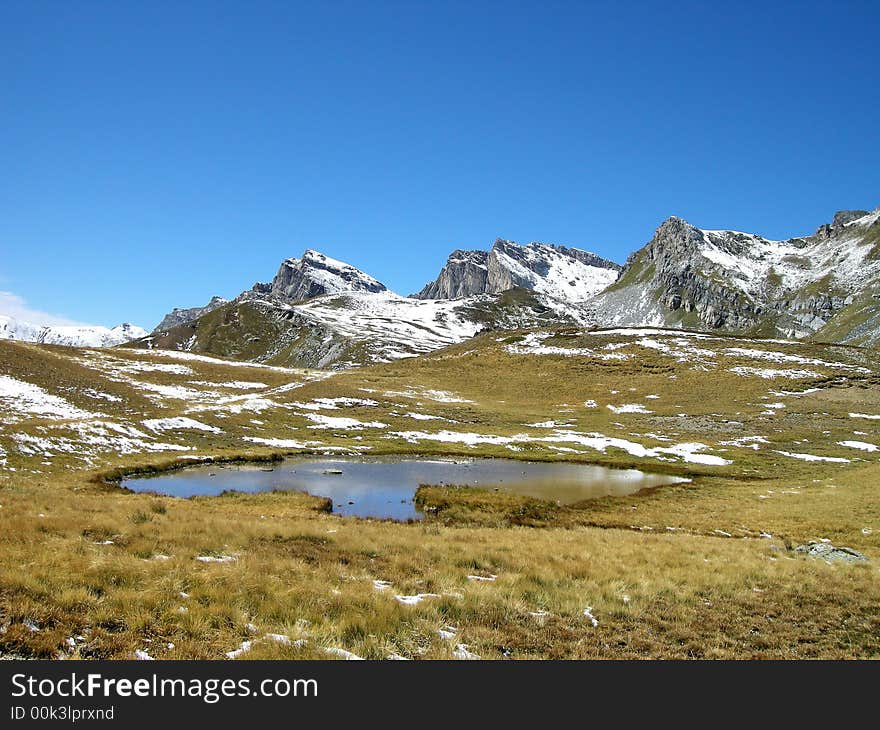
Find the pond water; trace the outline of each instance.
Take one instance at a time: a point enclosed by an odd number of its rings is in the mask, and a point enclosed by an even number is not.
[[[425,516],[414,505],[415,492],[420,485],[464,485],[507,492],[568,504],[608,495],[620,496],[632,494],[646,488],[689,481],[680,477],[648,473],[633,469],[614,469],[593,465],[556,462],[536,462],[483,458],[453,460],[378,457],[374,458],[292,458],[274,463],[211,465],[193,467],[149,477],[125,479],[121,485],[136,492],[148,492],[178,497],[221,494],[226,491],[254,492],[295,490],[332,499],[334,513],[338,515],[420,521]]]

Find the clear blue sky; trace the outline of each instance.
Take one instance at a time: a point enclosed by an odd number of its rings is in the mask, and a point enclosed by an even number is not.
[[[312,247],[360,266],[400,293],[411,293],[433,277],[454,247],[487,248],[496,237],[574,244],[622,262],[668,215],[677,214],[702,227],[748,229],[776,239],[811,232],[837,209],[880,206],[879,19],[876,2],[451,2],[165,2],[3,1],[0,5],[0,289],[26,306],[72,319],[109,325],[125,320],[151,328],[170,307],[199,305],[215,293],[229,297],[274,274],[280,261]]]

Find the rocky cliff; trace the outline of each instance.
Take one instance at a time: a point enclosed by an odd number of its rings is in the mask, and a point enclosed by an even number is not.
[[[518,287],[544,293],[562,300],[577,302],[585,301],[615,281],[621,268],[618,264],[586,251],[567,247],[540,243],[522,245],[498,238],[488,252],[457,250],[452,253],[437,278],[428,284],[415,297],[422,299],[449,299],[482,294],[495,294]]]
[[[421,299],[451,299],[469,296],[479,293],[485,293],[489,291],[488,273],[488,252],[476,250],[470,251],[458,249],[451,254],[436,280],[426,285],[415,297]]]

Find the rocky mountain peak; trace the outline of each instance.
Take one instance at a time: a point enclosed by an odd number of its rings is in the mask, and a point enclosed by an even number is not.
[[[488,257],[488,252],[481,250],[467,250],[457,249],[448,257],[448,262],[461,263],[470,263],[480,265],[485,265]]]
[[[678,216],[671,216],[664,220],[661,224],[655,231],[654,238],[668,238],[676,236],[686,237],[693,237],[694,232],[697,232],[697,237],[699,237],[699,229],[688,221]]]
[[[568,301],[584,301],[614,281],[621,267],[615,263],[589,252],[563,246],[535,242],[523,246],[507,239],[497,238],[488,252],[477,250],[456,250],[451,254],[436,280],[428,284],[415,296],[424,299],[450,299],[480,294],[495,294],[518,287],[543,293]]]
[[[633,259],[643,252],[651,262],[682,261],[687,261],[700,247],[704,242],[703,232],[687,221],[677,216],[671,216],[661,223],[651,239],[641,251],[637,251],[628,258],[627,269],[631,266]]]
[[[213,296],[207,304],[201,307],[181,308],[175,308],[164,317],[154,330],[154,332],[163,331],[167,330],[184,323],[192,321],[214,310],[228,302],[228,300],[218,296]]]
[[[387,291],[386,286],[374,278],[351,265],[327,256],[313,249],[307,249],[300,258],[286,259],[281,265],[273,281],[268,285],[256,285],[254,289],[287,301],[299,301],[322,295],[352,291],[380,292]]]
[[[861,210],[840,210],[835,212],[831,223],[825,223],[819,226],[814,234],[814,237],[824,240],[828,239],[848,225],[866,216],[870,215],[871,211]]]

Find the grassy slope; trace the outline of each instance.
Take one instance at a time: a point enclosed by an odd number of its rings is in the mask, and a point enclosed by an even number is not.
[[[127,344],[126,348],[152,347],[175,350],[185,348],[192,351],[227,358],[265,362],[280,365],[297,367],[312,366],[316,358],[312,351],[322,338],[315,340],[309,328],[281,317],[271,307],[251,302],[234,301],[212,311],[196,320],[179,325],[168,330]]]
[[[367,330],[358,341],[339,334],[331,323],[321,324],[321,318],[302,310],[274,306],[268,302],[235,300],[197,319],[128,343],[122,347],[130,349],[150,349],[184,350],[219,357],[261,362],[288,367],[315,367],[343,363],[369,364],[384,360],[382,344],[374,342]],[[475,299],[461,305],[462,315],[484,328],[503,329],[522,327],[552,326],[565,316],[543,304],[533,291],[514,287],[492,299]],[[358,303],[350,301],[351,297],[343,294],[321,297],[321,309],[357,311]],[[394,349],[406,348],[407,342],[390,337]],[[372,324],[382,321],[380,317],[371,319]],[[572,323],[578,320],[569,317],[564,320]],[[397,320],[391,318],[390,323],[400,325]]]
[[[0,374],[35,383],[75,405],[144,430],[142,419],[186,414],[224,432],[167,431],[151,441],[193,446],[193,454],[268,455],[276,451],[242,439],[250,436],[315,441],[311,448],[372,446],[374,452],[483,454],[525,458],[561,458],[544,443],[519,444],[523,450],[388,438],[391,430],[548,435],[524,423],[570,419],[572,431],[625,438],[652,447],[698,440],[734,464],[714,466],[635,458],[613,447],[602,453],[565,442],[565,458],[619,465],[638,465],[692,475],[693,483],[634,497],[599,500],[568,508],[486,492],[428,489],[419,493],[424,505],[437,508],[425,524],[406,525],[338,518],[321,512],[322,501],[299,494],[227,495],[219,498],[182,500],[124,493],[95,479],[115,469],[174,464],[177,452],[121,454],[96,446],[81,452],[21,453],[16,435],[79,438],[64,421],[0,412],[0,441],[7,463],[0,476],[0,653],[28,656],[130,657],[137,648],[161,658],[219,658],[246,639],[257,640],[248,657],[325,657],[321,647],[341,647],[364,656],[449,657],[459,641],[483,657],[847,657],[879,654],[876,569],[880,507],[874,486],[880,471],[876,456],[836,445],[844,439],[878,442],[876,421],[849,418],[849,412],[880,413],[876,355],[854,348],[701,340],[698,348],[714,354],[679,356],[633,345],[630,337],[563,332],[543,344],[639,355],[621,362],[590,356],[511,354],[523,335],[487,336],[425,357],[311,380],[312,374],[168,359],[131,350],[99,353],[0,342]],[[380,405],[320,412],[388,424],[388,429],[310,429],[301,409],[282,405],[337,396],[374,398]],[[791,553],[785,546],[823,537],[861,550],[873,560],[863,565],[829,565]],[[850,365],[846,368],[760,362],[723,351],[731,347],[763,349]],[[732,367],[813,368],[818,377],[769,380],[730,373]],[[274,405],[237,412],[221,399],[271,391],[292,381],[305,386],[265,395]],[[185,401],[158,397],[137,383],[187,387],[203,394]],[[119,367],[158,362],[184,364],[190,372],[124,371]],[[851,459],[847,464],[800,462],[775,450]],[[757,451],[718,443],[753,434],[768,439]],[[265,383],[258,392],[195,384],[238,380]],[[473,403],[438,402],[425,395],[423,388],[446,390]],[[398,605],[393,594],[438,593],[417,606]],[[652,414],[615,414],[604,406],[638,402]],[[263,638],[269,632],[308,640],[300,647]],[[413,421],[407,411],[442,416],[458,423]],[[199,555],[236,555],[234,563],[201,563]],[[798,397],[769,393],[810,387],[820,391]],[[121,399],[110,403],[84,394],[89,388]],[[441,639],[436,630],[452,625],[456,641]],[[467,580],[471,574],[498,575],[493,583]],[[385,592],[373,589],[374,579],[393,583]],[[582,612],[589,606],[600,624],[595,628]]]
[[[880,312],[877,307],[876,291],[869,289],[859,294],[851,304],[838,311],[824,326],[813,335],[811,339],[823,342],[846,342],[850,344],[869,346],[874,346],[880,336]]]

